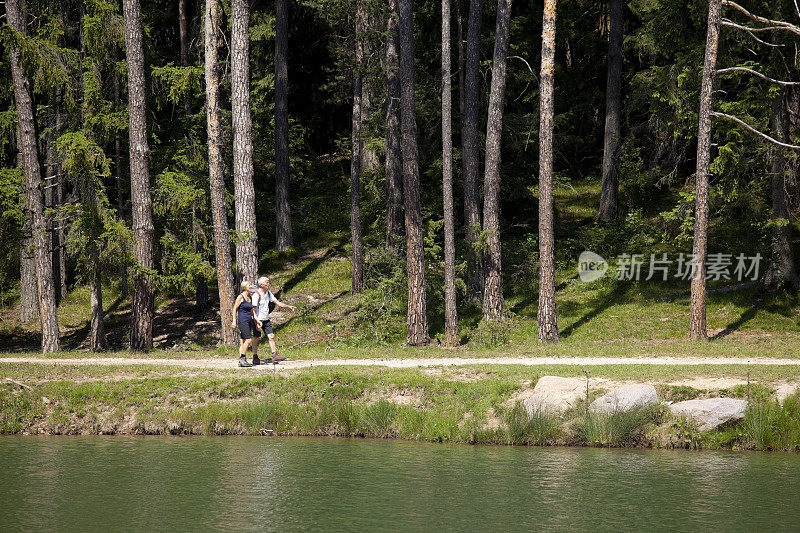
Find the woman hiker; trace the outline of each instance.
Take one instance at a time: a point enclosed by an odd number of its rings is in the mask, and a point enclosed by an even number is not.
[[[257,338],[260,334],[256,326],[256,321],[251,296],[257,288],[246,281],[243,281],[240,287],[241,293],[236,299],[233,308],[233,320],[230,327],[235,329],[238,325],[241,340],[239,350],[240,357],[238,363],[239,367],[251,367],[260,363],[256,354],[255,344],[253,347],[253,363],[248,362],[246,356],[248,347],[250,347],[254,337]]]
[[[270,303],[274,303],[276,306],[290,309],[294,311],[295,307],[284,303],[277,299],[269,290],[270,282],[269,278],[261,276],[258,281],[259,286],[257,291],[253,293],[252,300],[257,327],[261,332],[266,333],[271,351],[271,359],[264,360],[264,363],[271,363],[275,364],[286,359],[285,357],[277,354],[275,338],[269,314],[270,312]],[[258,335],[253,342],[253,355],[254,361],[258,361]]]

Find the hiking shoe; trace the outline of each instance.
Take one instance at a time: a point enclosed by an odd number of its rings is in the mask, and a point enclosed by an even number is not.
[[[281,355],[273,354],[271,359],[273,364],[277,364],[278,362],[286,360],[286,357]]]
[[[253,366],[257,366],[263,364],[262,362],[257,355],[254,355],[253,357],[252,364]]]
[[[240,367],[251,367],[254,365],[247,361],[247,360],[245,356],[240,356],[238,363],[239,368]]]

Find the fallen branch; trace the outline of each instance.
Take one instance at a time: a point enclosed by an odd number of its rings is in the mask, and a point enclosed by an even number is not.
[[[711,111],[710,115],[729,119],[736,122],[750,131],[777,145],[787,148],[792,149],[800,150],[800,146],[788,144],[777,140],[762,132],[754,128],[739,118],[719,112]]]
[[[741,30],[745,32],[756,41],[769,47],[784,47],[784,44],[778,44],[767,42],[763,40],[758,37],[753,33],[753,29],[742,25],[737,24],[727,19],[722,19],[721,24],[724,26],[726,26]]]
[[[25,389],[31,391],[33,390],[32,387],[16,381],[10,378],[6,377],[6,381]]]

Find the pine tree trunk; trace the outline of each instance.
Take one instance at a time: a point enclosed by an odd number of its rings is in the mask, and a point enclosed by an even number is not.
[[[484,192],[483,229],[487,235],[487,251],[484,261],[485,280],[483,306],[483,318],[487,320],[497,320],[503,317],[503,304],[500,231],[499,225],[500,215],[500,207],[499,203],[502,129],[504,99],[506,76],[506,59],[509,43],[511,0],[498,0],[494,52],[487,124]]]
[[[709,186],[712,100],[721,14],[721,0],[709,0],[708,25],[704,67],[701,89],[698,138],[696,180],[696,200],[693,252],[693,272],[691,284],[690,332],[690,340],[707,340],[706,315],[706,286],[705,281],[709,207]]]
[[[401,249],[403,244],[402,239],[405,233],[404,228],[404,215],[402,186],[402,167],[400,141],[400,128],[398,115],[400,102],[400,95],[398,41],[397,0],[389,0],[389,14],[387,26],[387,40],[386,65],[387,81],[386,85],[387,97],[386,126],[386,160],[385,165],[387,204],[387,215],[386,219],[387,235],[387,247],[391,250],[397,251]]]
[[[61,271],[59,267],[60,263],[61,248],[58,229],[59,221],[55,211],[59,206],[58,200],[59,178],[59,171],[60,166],[57,150],[56,141],[60,127],[60,111],[56,108],[49,116],[48,131],[46,137],[46,175],[44,193],[45,208],[48,212],[46,217],[49,236],[49,241],[53,276],[53,284],[56,306],[61,302]]]
[[[134,255],[138,267],[134,275],[134,292],[132,304],[132,326],[130,336],[130,347],[134,350],[150,350],[153,344],[152,333],[154,306],[154,298],[151,275],[148,273],[154,269],[153,257],[153,235],[152,206],[148,165],[149,161],[149,151],[146,120],[146,99],[141,14],[139,0],[123,0],[123,9],[125,28],[125,41],[129,95],[129,141],[131,188],[132,220],[134,240]]]
[[[97,219],[97,207],[95,203],[95,193],[90,182],[90,176],[79,177],[81,181],[79,193],[83,209],[87,211],[91,220],[88,230],[88,239],[86,251],[90,299],[90,351],[102,351],[108,348],[103,321],[103,311],[100,258],[96,242],[100,239],[100,227],[101,221]]]
[[[362,111],[363,57],[364,9],[363,2],[359,1],[356,12],[355,39],[354,89],[353,96],[351,144],[350,202],[352,261],[352,271],[351,286],[353,294],[363,291],[363,246],[361,228],[360,205],[360,184],[362,160],[362,142],[361,138],[362,122],[361,115]]]
[[[363,35],[361,39],[362,47],[362,64],[361,71],[362,82],[361,105],[361,127],[362,133],[361,166],[362,173],[370,176],[380,164],[379,155],[362,139],[371,137],[373,124],[372,119],[374,111],[372,102],[374,94],[372,80],[369,74],[370,70],[367,63],[373,56],[374,48],[371,33],[373,29],[373,18],[365,7],[363,19]]]
[[[276,161],[276,241],[278,250],[287,250],[293,246],[293,241],[289,197],[289,141],[288,108],[288,15],[287,0],[276,0],[276,30],[275,53],[275,127]]]
[[[463,27],[462,4],[463,0],[456,0],[455,4],[456,10],[456,14],[458,53],[458,84],[459,106],[459,130],[463,133],[463,114],[465,106],[465,91],[464,84],[465,76],[464,72],[465,62],[465,52]]]
[[[559,342],[555,293],[554,236],[553,215],[553,147],[554,91],[555,37],[556,25],[556,0],[545,0],[543,18],[540,82],[540,127],[539,170],[539,232],[540,278],[539,299],[537,319],[538,338],[540,342]]]
[[[403,186],[405,206],[405,224],[406,228],[408,288],[407,341],[408,345],[422,345],[429,341],[426,306],[425,268],[424,261],[422,215],[421,217],[416,121],[414,91],[414,36],[412,0],[399,0],[399,18],[401,109],[403,170]]]
[[[233,319],[232,309],[234,302],[234,283],[231,264],[229,234],[226,204],[226,195],[223,171],[220,100],[220,66],[218,62],[218,52],[220,27],[219,0],[206,0],[204,21],[206,97],[208,140],[208,154],[210,195],[220,309],[221,327],[221,338],[224,346],[231,347],[236,346],[236,337],[235,330],[229,327]]]
[[[771,269],[765,274],[764,284],[770,291],[785,286],[797,291],[800,286],[800,279],[795,271],[794,256],[791,235],[791,213],[789,189],[790,177],[794,170],[787,158],[786,149],[778,146],[771,146],[772,167],[771,178],[773,233],[771,248]],[[772,125],[775,139],[784,142],[790,142],[790,131],[789,100],[796,98],[797,91],[785,87],[773,100]]]
[[[12,46],[9,51],[18,121],[20,148],[24,173],[26,205],[31,224],[37,287],[42,338],[42,353],[51,353],[59,350],[59,332],[53,282],[52,265],[45,217],[43,208],[42,181],[33,111],[32,95],[29,81],[24,73],[21,61],[20,51]],[[6,0],[6,12],[8,24],[18,33],[26,33],[25,17],[20,4],[20,0]]]
[[[188,66],[188,19],[186,6],[187,0],[179,0],[179,40],[181,65],[185,67]],[[187,94],[184,104],[185,112],[187,121],[190,121],[191,111],[190,96]]]
[[[443,156],[443,196],[444,230],[445,284],[444,292],[445,298],[445,346],[457,346],[459,342],[457,319],[455,284],[455,255],[452,182],[453,176],[452,125],[452,108],[450,30],[450,0],[442,0],[442,134]]]
[[[23,323],[29,323],[39,318],[39,304],[36,269],[36,265],[33,246],[35,241],[32,237],[32,218],[26,206],[22,232],[23,237],[20,247],[20,321]]]
[[[481,256],[476,247],[481,224],[479,180],[480,166],[480,144],[478,118],[480,99],[480,44],[482,9],[482,0],[470,0],[467,29],[464,101],[462,112],[461,136],[462,144],[462,167],[464,194],[464,217],[469,273],[469,298],[476,300],[482,297],[484,290],[484,277]]]
[[[608,52],[607,81],[606,96],[606,111],[601,193],[598,220],[606,222],[612,220],[616,217],[618,202],[618,182],[617,163],[620,137],[621,92],[623,59],[622,52],[624,16],[624,0],[610,0],[610,26]]]
[[[118,214],[121,220],[127,219],[126,209],[124,196],[123,179],[122,140],[119,132],[115,133],[114,150],[115,187],[116,191],[116,203]],[[129,293],[128,267],[122,264],[120,273],[122,296],[127,297]],[[121,102],[119,76],[116,72],[113,75],[113,82],[114,100],[115,106],[119,107]]]
[[[233,132],[233,168],[235,207],[235,228],[237,233],[236,250],[236,281],[246,280],[256,282],[258,267],[258,259],[255,208],[255,196],[253,178],[253,159],[252,124],[250,110],[249,30],[249,9],[248,0],[232,0],[231,65],[232,93],[231,97]]]

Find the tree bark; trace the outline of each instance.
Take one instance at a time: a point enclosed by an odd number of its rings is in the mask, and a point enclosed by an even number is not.
[[[235,330],[229,327],[233,319],[232,309],[234,302],[234,283],[231,264],[229,234],[226,204],[226,196],[223,169],[221,130],[220,89],[220,77],[218,59],[218,53],[220,26],[219,13],[219,0],[206,0],[204,21],[206,97],[208,140],[208,154],[210,194],[220,308],[222,344],[231,348],[236,345]]]
[[[407,328],[407,344],[412,345],[421,345],[429,342],[429,335],[426,311],[426,297],[422,218],[420,204],[419,175],[414,90],[414,33],[412,7],[412,0],[399,0],[399,18],[400,72],[403,169],[403,181],[407,251],[408,295]]]
[[[20,51],[11,45],[9,51],[18,121],[20,146],[25,180],[25,190],[26,204],[33,234],[33,244],[42,338],[42,353],[59,351],[59,331],[53,283],[52,263],[48,243],[48,236],[43,207],[41,170],[39,160],[37,137],[34,120],[31,87],[22,67]],[[7,0],[6,5],[7,20],[12,29],[22,34],[26,34],[26,23],[20,0]]]
[[[363,21],[363,35],[361,39],[362,49],[362,69],[361,118],[362,128],[361,170],[369,176],[380,164],[378,153],[367,144],[363,142],[363,138],[368,138],[372,133],[373,124],[372,119],[374,111],[373,106],[374,87],[370,76],[369,61],[373,57],[374,49],[372,35],[374,20],[368,9],[364,8]]]
[[[185,67],[188,66],[188,31],[187,0],[179,0],[179,40],[181,65]],[[191,114],[190,98],[187,94],[184,104],[186,116],[188,121]]]
[[[23,323],[29,323],[39,318],[39,301],[37,284],[36,263],[34,253],[34,240],[32,236],[32,218],[26,205],[24,219],[22,229],[23,238],[20,246],[20,321]],[[23,195],[23,201],[27,202]]]
[[[616,216],[618,204],[618,180],[617,165],[620,137],[621,91],[623,58],[622,54],[624,15],[624,0],[610,0],[610,25],[608,53],[604,147],[602,166],[602,180],[600,204],[598,214],[598,220],[605,222],[613,220]]]
[[[132,220],[134,239],[134,256],[138,265],[134,274],[134,292],[132,304],[132,326],[130,336],[130,347],[134,350],[148,350],[152,348],[152,329],[154,306],[154,297],[150,272],[153,270],[153,238],[152,203],[150,191],[149,160],[146,119],[146,99],[141,14],[139,0],[123,0],[123,7],[129,95],[129,141],[131,188]]]
[[[708,228],[709,204],[709,187],[712,101],[721,14],[721,0],[709,0],[707,39],[700,98],[696,177],[696,198],[693,252],[693,266],[691,286],[690,330],[689,335],[691,340],[707,340],[706,315],[706,285],[705,280]]]
[[[276,153],[276,216],[277,248],[282,251],[291,248],[293,244],[289,198],[289,137],[288,114],[288,14],[287,0],[276,0],[276,31],[275,54],[275,131]]]
[[[231,60],[233,148],[233,176],[234,180],[236,247],[236,278],[238,282],[245,280],[254,282],[257,278],[258,264],[258,256],[253,175],[253,159],[252,126],[250,107],[249,31],[249,21],[250,17],[248,0],[232,0]]]
[[[470,0],[467,29],[464,101],[462,112],[461,136],[462,144],[462,167],[464,194],[464,218],[469,270],[469,290],[471,299],[481,298],[484,290],[484,277],[481,259],[482,254],[477,249],[479,230],[481,224],[479,180],[480,164],[480,145],[478,125],[478,116],[480,101],[480,44],[482,9],[482,0]]]
[[[540,342],[559,342],[555,294],[554,231],[553,222],[553,155],[554,83],[556,14],[556,0],[545,0],[543,18],[540,82],[540,143],[539,152],[539,233],[540,277],[539,300],[537,316],[538,338]]]
[[[500,211],[499,201],[502,127],[506,73],[506,59],[509,43],[511,0],[498,0],[497,11],[495,41],[487,123],[484,193],[483,228],[487,236],[487,250],[484,263],[485,278],[483,306],[483,318],[487,320],[497,320],[503,317],[503,304],[500,231],[499,227]]]
[[[49,236],[49,240],[53,277],[53,283],[56,305],[61,302],[61,271],[59,267],[61,260],[62,251],[59,236],[59,221],[56,215],[57,209],[60,205],[59,197],[60,179],[60,166],[57,151],[56,141],[60,127],[61,118],[56,97],[55,110],[48,116],[48,131],[46,137],[46,174],[44,193],[44,200],[47,213],[46,217]]]
[[[361,228],[360,205],[360,182],[362,162],[362,141],[361,137],[362,119],[363,50],[364,18],[364,9],[363,2],[359,1],[356,11],[355,36],[355,55],[351,142],[350,206],[351,224],[352,268],[351,288],[353,293],[360,293],[363,289],[363,246]]]
[[[771,180],[773,232],[771,247],[771,269],[765,274],[764,286],[771,290],[784,286],[797,290],[800,286],[800,280],[795,270],[793,247],[791,237],[791,213],[789,189],[789,182],[794,170],[787,158],[786,149],[778,146],[771,146],[772,165]],[[797,90],[785,88],[773,98],[772,126],[775,138],[782,142],[791,142],[790,133],[789,100],[797,100]]]
[[[387,204],[386,226],[387,230],[387,246],[390,250],[397,251],[402,247],[402,238],[405,234],[404,227],[404,215],[402,186],[402,168],[398,111],[400,103],[400,84],[398,74],[399,66],[398,49],[399,45],[398,41],[397,0],[389,0],[389,13],[387,27],[386,71],[387,77],[386,85],[387,99],[386,124],[386,160],[385,165]]]
[[[452,184],[453,172],[452,129],[452,110],[450,24],[450,0],[442,0],[442,135],[443,157],[443,191],[445,282],[444,292],[445,300],[445,346],[457,346],[459,342],[457,318],[455,283],[455,255]]]

